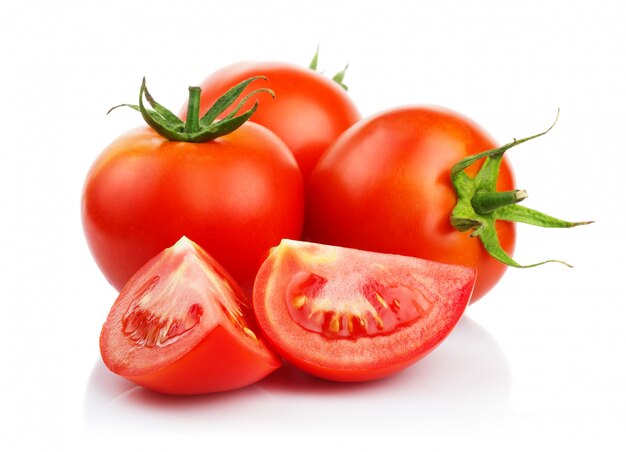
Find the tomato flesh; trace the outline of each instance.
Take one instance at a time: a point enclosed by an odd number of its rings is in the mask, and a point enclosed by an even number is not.
[[[361,381],[384,377],[412,364],[434,349],[454,327],[467,305],[473,289],[476,273],[474,269],[414,258],[283,239],[278,247],[273,248],[260,270],[255,283],[253,303],[260,328],[274,348],[286,359],[309,373],[328,379],[342,381]]]
[[[254,383],[280,366],[280,361],[263,341],[256,326],[251,308],[242,290],[217,262],[193,242],[185,237],[152,259],[134,275],[120,293],[103,327],[100,339],[101,354],[106,365],[113,372],[157,392],[173,394],[195,394],[228,390]]]

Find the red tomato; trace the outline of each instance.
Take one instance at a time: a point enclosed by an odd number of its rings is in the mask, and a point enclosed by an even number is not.
[[[305,182],[319,157],[336,138],[345,130],[360,119],[357,109],[346,92],[339,84],[312,70],[282,63],[264,62],[240,62],[226,67],[214,73],[202,82],[201,113],[207,110],[222,93],[242,80],[261,75],[267,77],[267,80],[257,80],[244,91],[244,95],[257,88],[270,88],[275,94],[275,100],[268,96],[260,96],[249,100],[245,108],[249,108],[256,99],[260,105],[251,120],[270,129],[284,141],[293,153],[302,172]]]
[[[83,224],[88,243],[99,266],[112,285],[119,290],[144,263],[184,235],[197,243],[222,264],[231,275],[247,290],[251,289],[257,270],[270,248],[286,237],[298,238],[301,232],[304,206],[302,178],[295,161],[285,144],[266,128],[253,123],[246,123],[232,133],[204,143],[175,142],[165,139],[149,128],[138,128],[123,135],[106,148],[93,165],[86,179],[82,203]]]
[[[362,381],[384,377],[405,368],[430,352],[444,339],[461,317],[471,295],[476,275],[475,269],[437,263],[404,256],[383,254],[311,243],[284,240],[274,249],[261,267],[255,283],[253,303],[259,326],[275,349],[286,359],[307,372],[328,379],[342,381]]]
[[[101,354],[106,366],[113,372],[154,391],[171,394],[197,394],[235,389],[256,382],[280,366],[281,361],[265,344],[258,332],[252,309],[241,290],[223,268],[196,244],[183,237],[173,246],[163,251],[147,263],[132,277],[115,302],[103,327],[100,339]]]
[[[458,198],[450,179],[450,171],[453,165],[466,156],[497,147],[496,143],[476,124],[454,112],[432,108],[407,107],[387,111],[358,123],[343,134],[324,155],[311,175],[308,188],[307,223],[307,238],[314,241],[381,252],[413,256],[445,263],[462,265],[478,269],[478,277],[472,301],[478,300],[496,284],[508,267],[489,255],[478,238],[469,238],[470,231],[460,232],[450,224],[450,215]],[[514,223],[498,221],[496,227],[502,248],[509,254],[513,252],[515,237]],[[513,189],[513,176],[507,160],[503,159],[496,188],[501,191]],[[467,172],[474,175],[478,168],[474,165]]]

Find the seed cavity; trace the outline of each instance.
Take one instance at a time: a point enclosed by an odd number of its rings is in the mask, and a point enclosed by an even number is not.
[[[199,323],[203,313],[203,308],[198,304],[194,304],[190,306],[185,316],[181,318],[175,318],[161,317],[147,309],[141,308],[136,304],[129,308],[122,320],[123,333],[139,347],[146,347],[150,348],[163,347],[172,344],[188,331],[192,329]]]
[[[177,306],[177,313],[167,312],[157,312],[155,308],[159,305],[157,297],[153,295],[152,291],[159,284],[159,276],[154,276],[147,281],[136,293],[122,319],[122,333],[138,347],[154,348],[167,346],[178,340],[187,332],[195,327],[201,320],[203,313],[202,305],[196,303],[189,305],[188,309],[181,311]]]
[[[368,281],[364,278],[355,278],[352,285],[333,286],[333,282],[317,274],[302,271],[294,275],[287,288],[286,301],[287,308],[292,318],[302,327],[330,338],[339,338],[352,339],[389,334],[397,329],[410,325],[429,313],[433,305],[419,290],[398,285],[387,285],[379,281]]]

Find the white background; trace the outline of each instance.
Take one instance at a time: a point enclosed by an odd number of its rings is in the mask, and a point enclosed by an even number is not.
[[[624,450],[626,442],[620,431],[626,423],[624,253],[622,176],[626,162],[626,15],[618,1],[425,1],[295,2],[270,0],[237,2],[19,1],[0,6],[0,350],[1,450],[168,450],[253,447],[268,442],[276,448],[346,449],[404,443],[425,450],[560,450],[577,445],[605,451]],[[144,74],[158,100],[178,111],[188,87],[224,65],[241,60],[275,60],[307,65],[319,42],[320,68],[332,74],[350,62],[346,83],[363,116],[404,104],[439,104],[474,118],[501,142],[545,130],[561,108],[560,120],[550,135],[509,152],[519,186],[530,192],[526,205],[572,220],[597,220],[593,225],[571,230],[542,230],[520,226],[515,257],[523,264],[554,257],[571,262],[575,269],[554,265],[527,270],[509,270],[497,288],[467,311],[465,318],[442,346],[414,367],[389,379],[362,385],[342,385],[316,380],[287,367],[248,389],[218,395],[181,399],[158,396],[132,386],[108,372],[99,361],[98,333],[116,294],[94,266],[80,224],[80,189],[91,162],[109,142],[141,121],[131,110],[104,115],[111,105],[135,101]],[[283,440],[278,435],[303,435]]]

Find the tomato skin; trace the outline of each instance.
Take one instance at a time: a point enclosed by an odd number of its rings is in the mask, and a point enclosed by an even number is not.
[[[445,263],[464,265],[479,270],[472,302],[484,296],[501,278],[507,267],[489,255],[478,239],[469,238],[469,232],[460,232],[450,225],[450,214],[456,202],[456,193],[450,181],[450,168],[465,156],[497,147],[496,143],[476,124],[455,112],[433,107],[403,107],[381,113],[358,123],[343,134],[329,149],[312,172],[307,192],[306,236],[309,240],[349,247],[413,256]],[[515,240],[515,225],[508,222],[496,222],[502,248],[511,255]],[[505,157],[502,161],[497,190],[513,190],[513,174]],[[468,174],[475,174],[478,166],[468,168]]]
[[[98,265],[110,283],[119,290],[144,263],[184,235],[197,243],[220,262],[246,290],[250,290],[257,270],[268,250],[284,237],[299,237],[302,228],[304,207],[303,182],[295,160],[283,142],[262,126],[247,123],[233,133],[205,143],[170,142],[147,127],[135,129],[123,135],[106,148],[92,166],[85,181],[82,202],[82,219],[87,242]]]
[[[270,129],[284,141],[293,153],[302,172],[305,182],[320,156],[335,139],[345,130],[360,119],[360,114],[345,90],[332,80],[310,69],[277,62],[240,62],[223,68],[212,74],[201,83],[201,115],[228,89],[247,78],[262,75],[268,80],[256,80],[244,91],[244,95],[258,88],[270,88],[275,94],[274,100],[268,94],[261,94],[248,101],[245,108],[251,107],[255,99],[259,101],[259,107],[250,120]]]
[[[126,376],[128,380],[153,391],[173,395],[189,395],[228,391],[247,386],[262,379],[280,366],[280,361],[269,362],[261,360],[248,349],[241,346],[240,342],[226,331],[223,327],[218,325],[203,340],[193,351],[185,355],[181,359],[166,367],[146,375]]]
[[[474,269],[437,263],[404,256],[384,254],[333,246],[288,240],[283,240],[279,246],[273,249],[259,271],[254,287],[253,306],[259,326],[268,342],[285,359],[301,369],[322,378],[338,381],[353,382],[366,381],[386,377],[411,365],[425,356],[444,340],[462,316],[472,293],[476,276]],[[306,302],[311,302],[310,314],[301,303],[289,305],[298,298],[290,297],[290,288],[302,272],[312,272],[325,279],[332,288],[329,292],[314,293]],[[385,294],[385,289],[395,290],[406,289],[412,297],[408,303],[428,306],[411,319],[401,318],[406,310],[399,308],[395,310],[371,297],[369,301],[364,299],[367,293]],[[370,333],[356,334],[359,318],[376,325]],[[366,314],[376,308],[376,302],[387,307],[379,311],[380,319],[386,319],[379,325]],[[321,313],[323,320],[319,322],[319,330],[310,327],[310,319]],[[342,316],[333,329],[327,319],[329,314]],[[393,296],[385,298],[389,306],[398,301]],[[397,296],[402,304],[410,298]],[[393,325],[387,329],[386,320],[392,320]],[[340,334],[338,325],[342,325],[345,329]],[[399,326],[393,320],[402,320]]]
[[[186,395],[225,391],[249,385],[263,378],[281,365],[280,359],[262,340],[250,305],[241,289],[222,267],[196,244],[184,237],[173,246],[163,251],[142,266],[123,288],[110,311],[100,336],[100,347],[103,360],[111,371],[153,391],[167,394]],[[185,309],[177,309],[177,305],[195,305],[200,313],[196,322],[185,332],[156,345],[148,346],[143,341],[153,325],[161,334],[172,331],[173,319],[186,324]],[[148,313],[142,317],[142,322],[134,321],[135,329],[128,328],[128,315],[138,306]],[[133,337],[135,333],[144,337]]]

